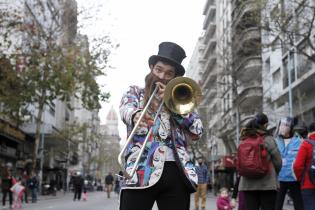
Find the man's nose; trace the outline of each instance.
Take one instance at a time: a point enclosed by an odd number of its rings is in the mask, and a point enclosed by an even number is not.
[[[159,79],[164,80],[166,75],[165,73],[161,73],[158,75]]]

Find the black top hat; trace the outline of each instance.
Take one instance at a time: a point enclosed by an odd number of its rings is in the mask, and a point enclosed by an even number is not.
[[[159,50],[157,55],[152,55],[149,59],[149,65],[154,65],[159,61],[165,61],[175,66],[176,68],[176,76],[182,76],[185,74],[185,70],[183,66],[181,64],[182,61],[186,56],[184,49],[178,45],[174,43],[170,42],[161,42],[159,46]]]

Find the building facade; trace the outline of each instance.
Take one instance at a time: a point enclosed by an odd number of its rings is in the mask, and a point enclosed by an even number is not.
[[[218,147],[220,156],[229,156],[235,154],[239,140],[241,127],[258,112],[263,112],[267,114],[270,120],[268,129],[274,130],[280,118],[286,116],[292,116],[307,124],[315,120],[314,107],[315,94],[311,90],[314,85],[314,54],[314,23],[313,18],[315,14],[312,9],[314,5],[314,1],[304,1],[304,5],[298,4],[294,1],[266,1],[266,5],[262,5],[255,1],[245,0],[207,0],[203,12],[205,18],[203,28],[205,33],[198,40],[187,74],[197,80],[201,86],[204,98],[199,109],[207,118],[202,119],[207,127],[207,136],[209,148],[217,144],[212,141],[222,143]],[[284,13],[290,21],[286,27],[286,31],[272,31],[276,17],[281,18]]]
[[[99,154],[98,145],[99,123],[98,110],[87,110],[82,105],[82,101],[79,94],[75,96],[71,97],[68,102],[61,99],[56,99],[51,103],[45,105],[41,119],[42,123],[40,130],[41,136],[38,153],[37,167],[41,181],[49,183],[53,179],[56,183],[58,189],[65,188],[69,180],[69,176],[72,172],[79,171],[83,172],[87,174],[95,175],[97,168],[94,159]],[[23,55],[30,51],[30,46],[41,46],[43,49],[52,43],[56,45],[63,46],[75,45],[81,47],[81,54],[89,53],[89,45],[87,37],[77,33],[77,4],[75,0],[28,0],[18,1],[20,0],[9,1],[5,0],[0,3],[1,14],[5,14],[6,18],[16,17],[18,21],[21,21],[21,25],[29,27],[34,26],[34,34],[39,34],[42,39],[33,37],[21,30],[8,27],[1,31],[1,35],[9,35],[7,41],[14,44],[9,46],[1,45],[1,56],[7,55],[16,59],[12,61],[16,70],[23,71]],[[36,104],[29,104],[28,110],[31,114],[30,119],[21,128],[20,137],[25,134],[33,138],[33,141],[25,146],[21,146],[14,141],[5,144],[6,152],[11,154],[16,153],[16,158],[23,154],[23,158],[27,160],[31,159],[34,146],[34,137],[36,132],[36,117],[39,111]],[[85,126],[85,131],[79,135],[69,139],[64,139],[60,134],[71,124],[75,124],[79,127]],[[15,169],[18,164],[10,158],[3,161],[12,163]],[[67,102],[71,104],[71,107],[67,106]],[[20,131],[15,131],[16,135]]]
[[[118,163],[118,155],[120,152],[120,145],[119,143],[121,139],[119,135],[118,126],[118,122],[119,118],[117,113],[113,107],[112,106],[107,115],[105,124],[104,124],[100,126],[100,130],[102,137],[100,144],[101,146],[101,150],[103,151],[104,163],[101,168],[102,169],[101,171],[103,175],[108,174],[108,172],[112,172],[112,174],[118,173],[122,168],[121,169]]]
[[[310,8],[314,8],[314,1],[303,1],[304,3],[299,5],[296,1],[281,1],[283,2],[268,1],[266,8],[262,14],[264,15],[263,24],[270,24],[270,30],[263,30],[263,44],[264,48],[262,56],[263,60],[263,71],[264,107],[265,112],[270,113],[271,122],[271,126],[276,127],[278,121],[281,117],[288,116],[297,117],[301,124],[303,122],[307,125],[315,120],[315,93],[311,90],[315,83],[315,59],[311,58],[315,56],[314,48],[315,44],[315,26],[312,20],[315,16],[315,12]],[[292,19],[288,25],[287,31],[286,35],[294,37],[292,40],[283,35],[275,23],[279,14],[286,13],[287,17]]]

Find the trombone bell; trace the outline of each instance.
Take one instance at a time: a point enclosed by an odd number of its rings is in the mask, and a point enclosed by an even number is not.
[[[179,114],[186,114],[192,112],[195,107],[200,103],[201,99],[201,90],[198,84],[193,80],[189,78],[185,77],[177,77],[170,81],[167,85],[165,90],[164,101],[165,105],[173,112]]]

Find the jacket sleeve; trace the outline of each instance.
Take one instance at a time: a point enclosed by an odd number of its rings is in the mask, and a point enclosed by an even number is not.
[[[219,198],[217,198],[216,205],[217,205],[217,209],[220,209],[218,210],[223,209],[224,209],[225,204],[223,200]]]
[[[274,166],[275,170],[277,174],[280,172],[282,165],[282,160],[281,155],[279,151],[275,141],[272,136],[267,136],[265,139],[265,143],[268,151],[271,157],[271,160]]]
[[[132,126],[133,124],[133,118],[135,114],[136,113],[142,110],[142,109],[138,108],[140,107],[140,96],[139,92],[140,90],[139,88],[135,86],[131,86],[127,92],[125,93],[124,94],[121,100],[119,109],[120,113],[121,119],[126,125]]]
[[[293,164],[293,168],[295,176],[298,181],[301,181],[303,172],[304,172],[306,166],[307,152],[308,154],[307,143],[305,142],[303,142],[300,147],[295,160]]]
[[[196,112],[193,112],[185,115],[181,115],[173,113],[172,114],[173,119],[177,122],[177,124],[189,134],[193,141],[194,140],[198,140],[201,136],[203,132],[203,127],[202,122],[199,116]]]

